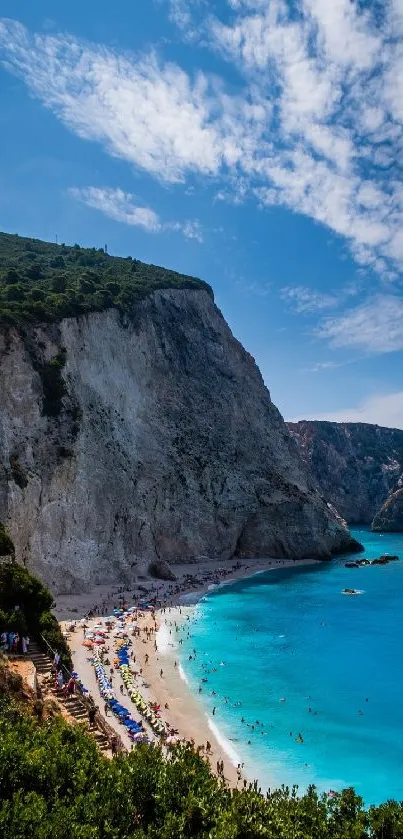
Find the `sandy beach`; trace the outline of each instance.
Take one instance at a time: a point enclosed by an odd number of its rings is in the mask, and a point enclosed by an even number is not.
[[[221,761],[224,767],[223,776],[232,787],[253,780],[243,766],[238,766],[241,761],[232,745],[224,740],[201,704],[186,683],[170,628],[170,623],[183,621],[192,609],[190,602],[195,603],[210,589],[265,570],[296,567],[294,560],[260,559],[255,561],[250,560],[217,570],[216,561],[206,561],[201,564],[185,564],[175,567],[176,582],[143,580],[128,591],[118,584],[97,587],[88,593],[59,596],[56,600],[55,613],[67,637],[72,652],[74,668],[93,697],[101,715],[114,727],[127,749],[132,749],[132,743],[124,727],[113,714],[105,712],[105,704],[100,694],[89,649],[83,645],[84,635],[81,619],[86,617],[85,625],[92,628],[123,603],[125,608],[140,605],[144,600],[154,602],[154,612],[138,610],[135,625],[140,631],[134,635],[130,631],[131,670],[136,673],[135,679],[136,687],[147,702],[154,702],[161,706],[161,717],[178,738],[190,741],[200,748],[209,760],[212,769],[216,774]],[[127,693],[119,669],[114,669],[112,685],[116,695],[137,720],[141,718]],[[106,645],[108,660],[113,661],[115,639],[112,630],[107,637]],[[156,739],[150,728],[145,724],[148,735]],[[75,631],[68,631],[74,622]],[[316,562],[308,560],[298,565]]]

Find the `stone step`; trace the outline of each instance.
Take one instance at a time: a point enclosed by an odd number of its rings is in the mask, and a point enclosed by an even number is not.
[[[78,724],[82,724],[88,721],[88,710],[78,697],[71,697],[68,700],[52,687],[51,691],[55,697],[65,708],[68,713]],[[40,675],[49,675],[52,669],[53,659],[44,652],[35,642],[30,642],[29,655]],[[110,752],[110,745],[107,737],[100,728],[95,727],[88,730],[101,752]]]

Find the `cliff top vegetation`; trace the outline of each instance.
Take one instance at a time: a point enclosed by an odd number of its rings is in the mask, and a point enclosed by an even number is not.
[[[0,323],[14,325],[25,323],[56,322],[66,317],[72,317],[113,307],[129,314],[141,299],[158,289],[166,288],[205,289],[212,295],[212,290],[204,281],[160,267],[140,262],[130,256],[126,258],[111,256],[101,248],[83,248],[76,244],[72,246],[60,245],[0,232]]]

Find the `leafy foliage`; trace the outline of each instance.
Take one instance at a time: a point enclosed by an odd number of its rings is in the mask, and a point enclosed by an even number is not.
[[[69,727],[59,716],[42,721],[24,711],[15,699],[16,693],[3,691],[0,706],[0,835],[13,839],[170,839],[318,839],[403,839],[403,804],[392,801],[365,811],[360,797],[350,788],[331,798],[317,793],[311,786],[305,795],[298,797],[297,790],[283,787],[262,797],[255,784],[242,791],[232,791],[212,775],[205,760],[188,745],[179,744],[165,757],[159,748],[140,746],[130,753],[108,760],[97,751],[94,741],[77,726]]]
[[[66,666],[70,666],[70,653],[57,621],[50,611],[54,599],[46,588],[36,577],[32,575],[22,566],[14,562],[2,562],[0,566],[0,631],[11,630],[23,633],[27,632],[41,642],[41,635],[52,648],[59,651],[62,661]]]
[[[4,526],[0,521],[0,556],[14,555],[15,551],[14,545],[11,539],[6,532]]]
[[[114,307],[129,314],[133,312],[138,301],[157,289],[164,288],[204,288],[212,295],[210,287],[200,280],[159,267],[146,264],[131,258],[111,257],[101,249],[86,249],[75,245],[71,247],[0,233],[0,322],[16,325],[21,323],[56,322],[64,318]]]

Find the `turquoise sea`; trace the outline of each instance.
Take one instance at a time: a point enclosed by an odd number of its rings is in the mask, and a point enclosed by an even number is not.
[[[369,805],[391,797],[403,799],[403,534],[378,535],[362,528],[351,531],[366,546],[364,555],[373,558],[385,552],[398,554],[402,560],[385,566],[345,569],[346,556],[325,564],[266,572],[221,588],[204,597],[182,630],[181,663],[185,675],[211,720],[245,766],[248,777],[257,778],[263,788],[296,783],[302,789],[314,782],[322,791],[353,785]],[[350,597],[340,594],[344,586],[363,590],[363,595]]]

